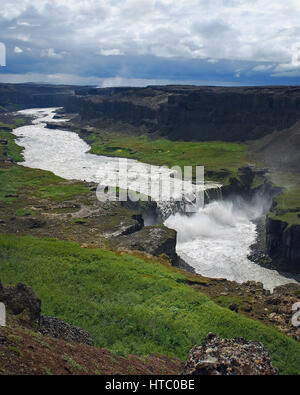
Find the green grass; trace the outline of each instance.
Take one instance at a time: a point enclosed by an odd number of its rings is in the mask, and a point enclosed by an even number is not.
[[[25,194],[28,196],[35,196],[42,198],[52,199],[56,201],[62,201],[70,199],[74,196],[88,192],[88,188],[81,184],[65,184],[63,179],[54,175],[50,172],[34,169],[27,168],[15,165],[8,168],[0,168],[0,199],[6,203],[15,203],[18,198],[7,198],[4,196],[11,194]]]
[[[278,219],[285,222],[289,225],[300,225],[300,185],[299,178],[298,174],[284,173],[278,173],[275,175],[271,175],[271,180],[278,186],[284,188],[283,192],[273,199],[276,205],[272,211],[269,215],[274,219]]]
[[[7,140],[8,144],[7,145],[3,147],[7,152],[7,156],[17,162],[23,161],[23,158],[21,154],[23,150],[23,148],[17,145],[14,140],[14,135],[11,133],[2,129],[1,130],[1,126],[11,127],[13,126],[14,127],[18,125],[8,125],[0,123],[0,139],[4,139]],[[0,154],[1,156],[1,151]]]
[[[206,171],[210,178],[219,181],[224,181],[227,176],[221,175],[227,171],[236,176],[239,167],[247,164],[246,156],[247,148],[246,144],[221,142],[192,142],[172,141],[165,139],[159,139],[153,140],[145,135],[141,136],[128,136],[103,133],[92,133],[87,139],[88,142],[91,146],[91,153],[95,154],[130,158],[139,160],[143,162],[162,166],[164,165],[169,167],[178,166],[182,168],[185,166],[205,166]],[[219,172],[220,174],[209,175],[209,172]]]
[[[41,299],[43,313],[60,318],[70,323],[88,330],[94,338],[97,345],[122,354],[129,353],[144,355],[155,352],[176,356],[184,360],[190,348],[202,342],[208,332],[213,332],[223,337],[231,338],[237,336],[252,340],[261,341],[271,353],[275,367],[279,367],[282,374],[300,374],[300,344],[275,330],[218,306],[207,297],[184,284],[185,274],[155,260],[146,260],[130,255],[121,256],[109,251],[97,249],[84,249],[75,243],[46,239],[0,235],[0,279],[6,284],[14,284],[22,282],[32,287]]]

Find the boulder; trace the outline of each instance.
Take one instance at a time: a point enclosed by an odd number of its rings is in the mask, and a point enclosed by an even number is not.
[[[177,262],[178,258],[176,251],[176,244],[177,234],[175,230],[172,230],[162,225],[156,225],[154,226],[146,226],[141,230],[132,234],[119,237],[116,237],[113,241],[114,244],[117,245],[119,250],[136,250],[144,252],[154,256],[159,256],[163,254],[168,256],[172,263]]]
[[[261,343],[251,341],[249,342],[242,338],[228,339],[223,339],[211,333],[206,338],[202,346],[196,346],[189,352],[186,364],[182,373],[184,375],[278,375],[278,370],[272,366],[271,358],[268,352]]]
[[[5,303],[6,309],[14,315],[22,315],[22,318],[27,320],[30,326],[38,325],[39,320],[41,311],[41,303],[40,299],[36,296],[32,289],[21,283],[11,287],[4,287],[0,281],[0,302]]]

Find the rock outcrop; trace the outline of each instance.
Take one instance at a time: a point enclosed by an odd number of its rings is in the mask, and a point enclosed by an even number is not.
[[[0,84],[0,106],[13,111],[17,109],[40,107],[60,107],[65,105],[69,99],[74,93],[75,87],[70,86],[66,86],[39,84]]]
[[[30,327],[38,327],[41,311],[41,302],[30,287],[25,286],[24,284],[20,283],[15,286],[9,287],[4,287],[0,281],[0,302],[4,303],[7,310],[11,312],[13,315],[22,316],[22,321],[26,321]]]
[[[222,339],[211,333],[209,333],[202,346],[203,347],[196,346],[189,352],[186,364],[182,374],[187,375],[277,375],[278,371],[272,364],[270,355],[261,343],[257,342],[248,342],[242,338],[228,339]]]
[[[114,246],[121,250],[135,250],[144,252],[154,256],[166,255],[174,265],[178,259],[176,252],[176,245],[177,235],[176,231],[168,228],[162,225],[155,225],[153,226],[147,226],[137,232],[131,234],[113,238],[110,242],[114,248]]]
[[[40,318],[39,332],[46,336],[62,339],[70,343],[78,343],[85,344],[90,346],[94,346],[94,342],[92,338],[88,332],[80,328],[75,327],[56,318],[46,316],[42,315]]]
[[[294,273],[300,273],[300,225],[290,225],[286,222],[278,218],[273,218],[269,216],[266,222],[266,233],[267,251],[271,258],[273,258],[275,263],[277,262],[281,270],[285,270]]]

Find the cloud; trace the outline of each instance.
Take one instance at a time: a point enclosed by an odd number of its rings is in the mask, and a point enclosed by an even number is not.
[[[63,57],[66,53],[65,51],[58,53],[57,54],[53,48],[48,48],[50,49],[42,49],[40,55],[42,57],[54,58],[58,59],[62,59]]]
[[[203,0],[70,0],[6,0],[1,7],[0,25],[2,40],[7,45],[8,51],[7,69],[9,73],[27,73],[50,75],[76,75],[84,77],[111,78],[117,77],[167,80],[183,78],[183,64],[187,71],[184,80],[197,80],[223,81],[231,77],[246,81],[247,76],[259,80],[263,75],[271,79],[289,73],[295,73],[300,66],[299,58],[300,38],[300,6],[298,0]],[[24,60],[23,65],[16,60],[14,48],[22,48],[22,43],[26,43],[32,50],[23,52]]]
[[[15,45],[14,52],[15,53],[22,53],[23,51],[20,47],[16,46]]]

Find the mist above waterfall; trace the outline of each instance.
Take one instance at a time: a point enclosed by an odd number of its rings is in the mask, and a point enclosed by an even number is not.
[[[251,202],[247,202],[238,196],[229,201],[215,201],[208,204],[203,208],[199,209],[197,213],[191,216],[177,214],[169,217],[165,222],[166,226],[176,230],[178,235],[177,252],[188,264],[195,268],[196,272],[205,276],[213,278],[224,278],[241,283],[251,280],[263,283],[265,288],[271,290],[275,287],[291,281],[283,277],[276,271],[266,269],[250,261],[247,257],[250,251],[250,246],[256,241],[256,226],[253,222],[267,212],[270,205],[270,200],[258,195],[253,198]]]
[[[196,239],[200,237],[204,237],[208,238],[213,237],[223,237],[226,230],[237,227],[242,224],[249,224],[249,222],[261,217],[266,211],[266,207],[269,207],[269,203],[268,199],[258,199],[256,196],[251,202],[247,202],[238,196],[229,201],[215,201],[207,205],[203,208],[199,209],[197,213],[191,216],[185,216],[178,213],[168,218],[166,225],[177,230],[178,232],[178,242],[184,242]]]

